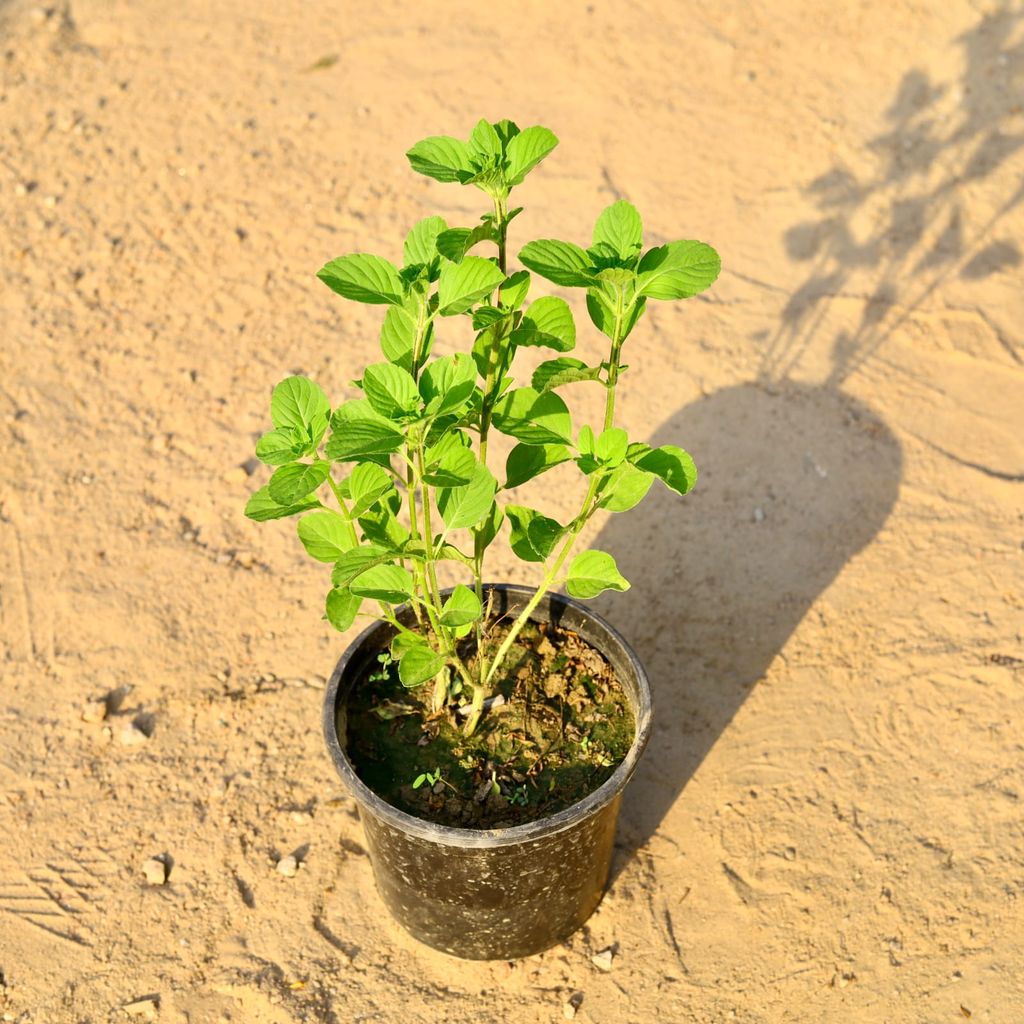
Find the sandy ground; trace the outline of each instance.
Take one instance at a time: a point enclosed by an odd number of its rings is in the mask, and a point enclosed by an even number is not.
[[[557,1022],[574,994],[580,1022],[1018,1022],[1024,1019],[1024,675],[1021,494],[1024,483],[1024,111],[1024,7],[961,1],[714,3],[334,4],[56,0],[45,8],[14,1],[1,6],[0,184],[2,481],[0,489],[0,1009],[4,1020],[92,1024],[130,1019],[123,1005],[151,996],[161,1022]],[[330,768],[319,733],[320,687],[346,642],[318,619],[325,579],[285,524],[258,526],[241,517],[244,499],[266,472],[241,468],[265,422],[269,387],[290,370],[311,373],[339,400],[375,349],[379,311],[337,299],[312,276],[325,260],[360,248],[396,257],[406,227],[429,212],[467,223],[478,211],[474,195],[413,175],[401,153],[424,134],[466,134],[479,115],[550,125],[563,143],[523,189],[512,249],[535,235],[585,239],[600,208],[623,195],[643,211],[650,239],[701,237],[719,248],[726,270],[706,298],[656,308],[629,342],[620,409],[631,436],[687,446],[703,473],[689,499],[657,494],[636,514],[596,525],[588,540],[615,553],[634,590],[599,605],[634,641],[654,677],[659,720],[652,746],[625,804],[613,886],[590,925],[565,945],[521,963],[465,964],[421,948],[389,922],[375,893],[359,825]],[[154,855],[171,865],[167,885],[148,885],[141,866]],[[576,491],[543,487],[555,515],[569,511]],[[592,419],[602,396],[578,385],[576,413]],[[277,857],[299,850],[303,866],[290,880],[274,870]],[[108,721],[83,721],[90,700],[112,695]],[[612,943],[618,952],[606,973],[590,957]],[[497,559],[493,575],[523,577],[517,565]],[[580,351],[595,356],[601,342],[585,330]]]

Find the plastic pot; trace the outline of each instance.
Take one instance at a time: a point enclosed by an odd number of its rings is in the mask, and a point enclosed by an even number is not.
[[[438,950],[467,959],[513,959],[537,953],[567,938],[586,921],[599,903],[607,881],[621,796],[647,743],[651,726],[650,688],[644,668],[623,638],[601,617],[573,599],[553,593],[543,600],[531,618],[572,630],[603,653],[615,671],[631,703],[636,722],[635,739],[625,759],[599,788],[568,808],[540,820],[501,829],[488,830],[447,827],[414,817],[388,804],[359,779],[345,753],[348,691],[391,640],[394,629],[384,622],[366,629],[341,656],[326,689],[323,719],[326,742],[334,764],[358,806],[379,893],[396,920],[417,939]],[[516,613],[524,607],[534,591],[515,585],[494,585],[494,611]]]

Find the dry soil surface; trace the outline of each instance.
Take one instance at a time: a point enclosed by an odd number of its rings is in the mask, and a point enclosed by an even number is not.
[[[1024,325],[1024,7],[977,2],[642,2],[339,4],[61,0],[38,7],[15,0],[0,6],[1,481],[0,486],[0,1009],[4,1021],[347,1022],[630,1022],[1018,1022],[1024,1019],[1024,650],[1023,643]],[[687,446],[703,472],[691,497],[655,494],[634,514],[598,523],[585,539],[615,553],[633,591],[598,604],[635,643],[654,677],[658,730],[624,807],[612,885],[591,924],[562,946],[519,963],[461,963],[421,947],[390,922],[375,891],[359,823],[322,749],[319,691],[346,642],[320,619],[326,572],[306,558],[289,523],[254,525],[240,511],[267,471],[248,464],[274,382],[290,371],[310,373],[339,401],[364,363],[376,359],[379,309],[343,302],[313,277],[325,260],[360,249],[397,257],[406,228],[429,212],[471,224],[483,195],[413,175],[403,151],[425,134],[466,134],[480,115],[550,125],[562,143],[522,189],[511,249],[536,236],[586,240],[599,209],[621,195],[641,208],[650,241],[692,236],[715,244],[726,268],[711,292],[686,304],[657,303],[628,344],[620,420],[633,437]],[[579,499],[572,473],[554,475],[531,495],[560,517]],[[584,383],[571,393],[579,421],[597,418],[600,390]],[[601,338],[583,327],[579,352],[596,360]],[[498,557],[492,576],[524,578],[516,562]],[[275,870],[278,857],[297,853],[294,878]],[[612,946],[610,971],[591,959]]]

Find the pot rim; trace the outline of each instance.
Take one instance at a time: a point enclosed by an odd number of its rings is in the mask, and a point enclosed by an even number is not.
[[[342,679],[350,662],[360,654],[373,634],[388,624],[382,620],[369,625],[348,646],[339,660],[326,687],[322,719],[326,744],[336,769],[358,804],[386,824],[402,832],[439,845],[467,848],[487,849],[524,843],[548,837],[569,828],[596,813],[621,794],[635,771],[651,734],[651,703],[649,679],[642,663],[623,636],[600,615],[581,602],[561,593],[549,593],[546,599],[576,611],[594,622],[620,649],[635,676],[636,694],[625,687],[635,718],[634,740],[624,759],[604,783],[579,801],[549,816],[522,824],[496,829],[457,828],[418,818],[391,805],[372,790],[358,777],[340,742],[336,721],[338,697]],[[485,584],[485,589],[527,599],[535,593],[535,588],[514,584]],[[598,648],[605,657],[609,656],[604,646],[585,636],[587,642]]]

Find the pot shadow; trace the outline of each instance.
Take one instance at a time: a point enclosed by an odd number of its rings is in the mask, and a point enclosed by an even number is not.
[[[695,490],[683,499],[657,484],[642,504],[625,515],[613,515],[592,546],[612,553],[632,588],[628,594],[605,594],[594,606],[622,631],[643,661],[651,678],[656,724],[636,781],[625,793],[613,878],[657,830],[699,765],[812,605],[852,557],[876,536],[897,500],[902,462],[900,445],[888,427],[861,403],[837,389],[786,382],[775,384],[760,382],[727,387],[684,407],[659,427],[650,443],[683,445],[694,457],[700,474]]]

